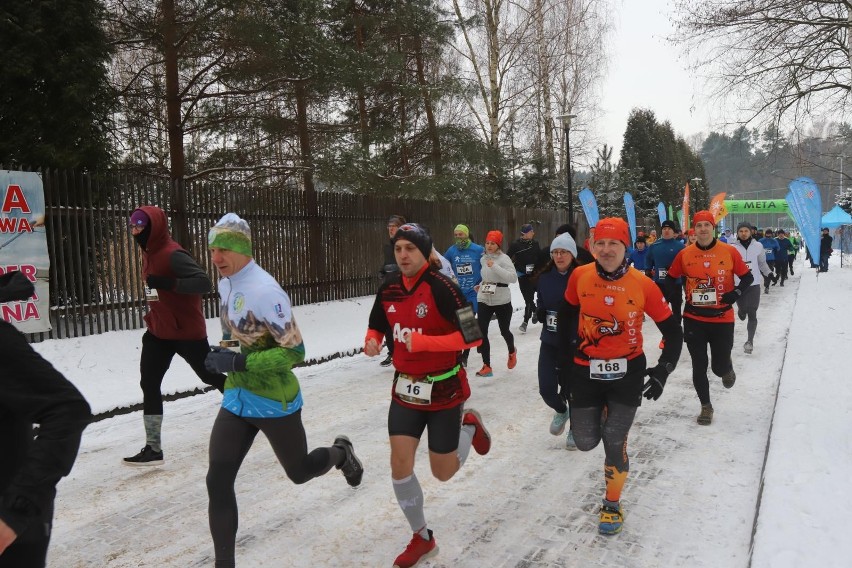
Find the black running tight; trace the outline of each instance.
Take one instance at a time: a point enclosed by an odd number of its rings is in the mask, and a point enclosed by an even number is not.
[[[620,403],[608,402],[607,407],[606,418],[602,420],[603,406],[581,408],[571,407],[571,428],[577,448],[582,451],[588,451],[593,449],[603,440],[605,456],[605,463],[616,467],[620,471],[624,472],[629,470],[629,462],[626,451],[627,440],[628,434],[634,420],[638,408]]]
[[[305,431],[301,421],[301,410],[281,418],[255,419],[237,416],[221,408],[212,428],[209,451],[209,468],[206,480],[209,498],[209,522],[215,550],[216,568],[235,567],[235,543],[238,524],[238,512],[234,486],[238,471],[258,432],[263,431],[288,477],[295,483],[301,484],[326,473],[335,465],[341,463],[345,456],[343,451],[335,447],[318,448],[308,453]]]
[[[491,306],[481,302],[480,301],[477,315],[478,323],[483,336],[482,344],[476,350],[482,355],[483,363],[490,366],[491,361],[490,356],[490,344],[488,338],[488,328],[491,320],[492,314],[496,314],[501,334],[507,344],[508,352],[512,354],[515,350],[513,335],[510,330],[510,322],[512,315],[512,304],[508,303],[496,306]]]

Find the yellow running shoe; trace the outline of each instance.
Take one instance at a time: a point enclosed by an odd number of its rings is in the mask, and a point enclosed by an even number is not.
[[[603,535],[614,535],[620,533],[622,529],[624,518],[623,512],[619,504],[617,508],[614,508],[608,505],[603,505],[600,510],[599,533]]]

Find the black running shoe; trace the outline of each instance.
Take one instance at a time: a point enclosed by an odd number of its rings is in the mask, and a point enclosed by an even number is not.
[[[346,435],[339,435],[335,440],[333,445],[338,448],[344,451],[345,455],[344,462],[336,467],[341,470],[349,485],[356,488],[361,482],[363,474],[363,467],[360,461],[354,453],[353,445]]]
[[[393,361],[393,356],[389,354],[385,359],[380,362],[381,367],[387,367],[392,365]]]
[[[150,445],[146,445],[139,453],[134,456],[125,458],[123,460],[123,464],[131,466],[155,466],[164,464],[164,457],[162,451],[156,452],[152,449]]]

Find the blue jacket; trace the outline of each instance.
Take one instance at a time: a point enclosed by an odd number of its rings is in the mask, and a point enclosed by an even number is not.
[[[764,237],[758,241],[763,245],[766,250],[766,261],[775,261],[775,254],[780,251],[780,246],[778,242],[775,238],[769,237]]]
[[[646,260],[645,269],[654,269],[654,279],[659,285],[664,283],[667,271],[677,254],[686,247],[684,243],[677,239],[664,239],[660,238],[648,248],[649,252]],[[679,277],[676,282],[680,283],[682,281]]]
[[[470,301],[476,312],[478,307],[477,300],[477,293],[473,288],[481,282],[481,267],[480,260],[484,253],[484,247],[472,242],[466,247],[461,249],[455,244],[449,247],[443,255],[451,264],[460,288],[468,301]]]
[[[647,247],[641,250],[635,249],[631,249],[631,252],[629,256],[629,260],[632,265],[639,270],[644,272],[646,269],[646,260],[649,248]]]

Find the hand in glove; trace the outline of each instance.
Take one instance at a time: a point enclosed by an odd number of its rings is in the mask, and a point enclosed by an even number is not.
[[[149,288],[160,289],[169,291],[173,290],[176,284],[176,280],[170,277],[155,275],[149,275],[146,280],[146,283]]]
[[[246,371],[247,356],[233,352],[226,348],[215,346],[211,348],[211,352],[207,354],[204,364],[206,369],[212,373],[218,373],[239,372]]]
[[[32,296],[34,292],[34,287],[31,281],[20,271],[12,271],[0,276],[0,303],[26,300]]]
[[[647,369],[646,373],[649,377],[649,380],[643,386],[644,397],[649,400],[657,400],[661,396],[669,374],[669,372],[664,364],[658,364],[657,366]]]
[[[721,303],[731,305],[735,303],[740,297],[742,292],[738,289],[735,289],[725,293],[721,297]]]

